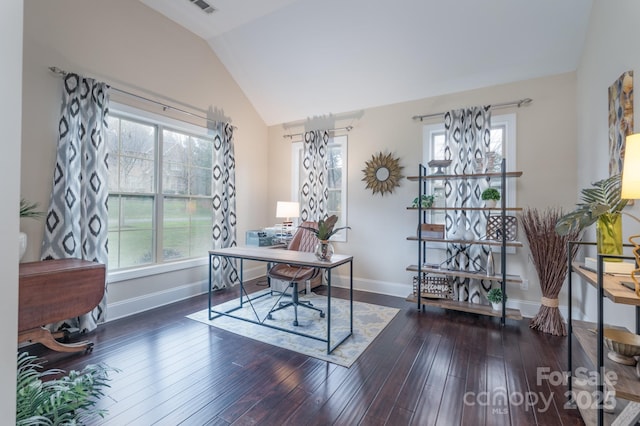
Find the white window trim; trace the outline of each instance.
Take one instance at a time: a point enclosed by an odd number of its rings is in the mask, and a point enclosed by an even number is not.
[[[151,276],[164,273],[188,269],[208,264],[208,254],[203,254],[203,256],[169,262],[122,268],[111,271],[107,271],[107,282],[118,282]],[[152,124],[159,125],[163,127],[185,132],[197,137],[211,137],[210,130],[204,127],[198,126],[123,104],[111,101],[110,108],[116,115],[135,120],[143,119],[147,120]],[[156,168],[158,172],[156,180],[161,179],[162,166],[162,162],[156,158]],[[162,230],[156,225],[157,230],[154,238],[162,239]],[[154,222],[159,224],[157,216],[159,210],[162,206],[155,207],[154,218]],[[156,154],[157,157],[162,148],[160,145]],[[154,241],[154,250],[157,249],[157,241]],[[156,203],[163,201],[156,198]]]
[[[517,144],[516,135],[516,113],[508,113],[510,114],[495,115],[491,117],[491,122],[492,126],[502,125],[505,126],[505,134],[507,142],[504,147],[504,157],[506,160],[506,171],[518,171],[516,161],[516,148]],[[431,138],[434,133],[442,133],[445,129],[444,123],[437,123],[435,124],[428,124],[423,126],[423,164],[427,164],[431,159]],[[516,182],[512,179],[507,179],[507,198],[506,207],[513,207],[517,206],[517,199]],[[447,243],[427,243],[427,248],[434,249],[446,250]],[[507,253],[515,253],[514,247],[507,247]],[[500,247],[492,247],[492,251],[496,252],[500,252]]]
[[[291,180],[292,184],[291,189],[291,201],[299,201],[300,175],[300,161],[303,145],[303,141],[297,141],[292,143],[291,158]],[[348,169],[347,165],[348,161],[343,161],[342,177],[343,185],[341,193],[341,203],[343,207],[340,222],[346,226],[348,225],[347,202],[347,191],[348,187],[347,183]],[[337,143],[341,144],[342,158],[347,160],[348,146],[348,137],[345,135],[331,137],[330,145],[336,139],[342,139]],[[347,241],[347,230],[339,230],[331,239],[331,241],[343,242]]]

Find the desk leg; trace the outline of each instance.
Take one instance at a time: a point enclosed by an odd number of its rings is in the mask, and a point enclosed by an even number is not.
[[[350,331],[352,335],[353,333],[353,262],[351,261],[349,262],[350,268],[350,280],[349,278],[350,286]]]
[[[328,289],[327,294],[327,315],[326,313],[327,321],[327,354],[331,354],[331,345],[330,341],[331,327],[331,271],[330,267],[327,271],[327,285]]]

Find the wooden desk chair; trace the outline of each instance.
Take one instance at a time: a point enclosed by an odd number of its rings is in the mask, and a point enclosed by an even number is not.
[[[275,279],[288,282],[291,289],[291,301],[280,302],[278,306],[272,309],[267,316],[268,319],[272,319],[271,313],[293,306],[294,310],[294,318],[293,325],[298,327],[298,307],[302,307],[320,312],[321,319],[325,317],[324,312],[320,309],[313,306],[311,302],[299,300],[299,291],[298,284],[305,281],[307,293],[310,293],[310,281],[321,273],[319,268],[296,266],[282,263],[278,263],[271,267],[267,273],[268,279]],[[313,252],[318,241],[317,237],[311,231],[302,228],[298,228],[287,248],[289,250],[294,250],[308,252]],[[317,222],[303,222],[301,226],[313,227],[317,228]]]

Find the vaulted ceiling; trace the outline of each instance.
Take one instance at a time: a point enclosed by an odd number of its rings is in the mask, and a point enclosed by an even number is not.
[[[205,0],[217,10],[210,14],[205,13],[190,0],[139,0],[206,40],[229,71],[268,125],[351,111],[572,71],[576,70],[584,44],[592,0],[320,0]]]

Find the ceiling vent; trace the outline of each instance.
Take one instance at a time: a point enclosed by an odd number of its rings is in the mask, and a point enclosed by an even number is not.
[[[204,0],[188,0],[192,3],[197,6],[204,12],[210,14],[217,10],[207,2]]]

